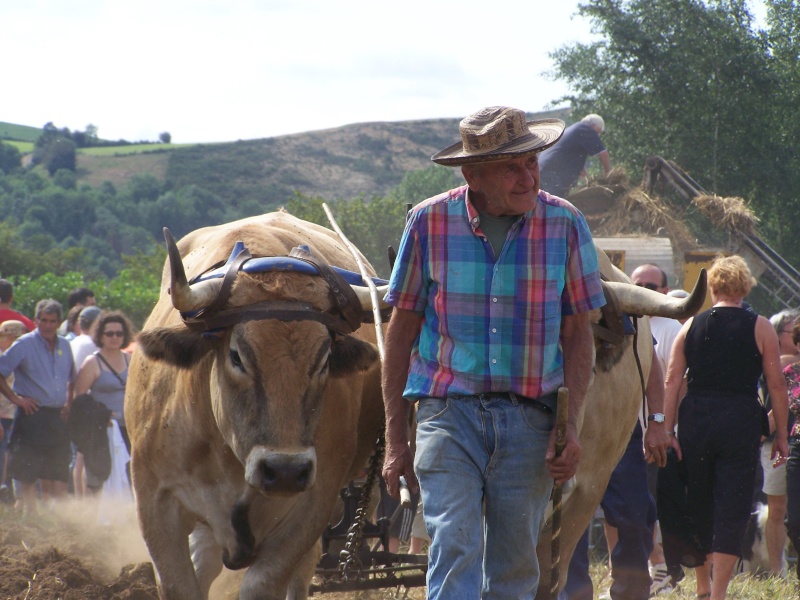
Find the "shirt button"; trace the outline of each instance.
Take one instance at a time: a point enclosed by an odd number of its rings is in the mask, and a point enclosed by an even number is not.
[[[497,360],[496,359],[492,359],[492,363],[495,364],[497,363]]]
[[[492,333],[497,333],[497,329],[496,328],[492,328]]]
[[[492,297],[492,302],[495,303],[497,303],[498,300],[495,296],[493,299]]]

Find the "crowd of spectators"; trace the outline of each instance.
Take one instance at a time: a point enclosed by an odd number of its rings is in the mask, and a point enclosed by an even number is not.
[[[78,498],[101,493],[109,472],[92,459],[105,456],[101,463],[109,462],[108,440],[113,438],[111,428],[117,428],[129,452],[130,446],[124,425],[124,393],[135,333],[134,326],[124,313],[96,307],[94,294],[88,288],[77,288],[68,295],[69,313],[65,320],[61,304],[53,299],[40,300],[31,319],[12,309],[13,285],[0,278],[0,445],[0,501],[14,505],[26,513],[37,512],[42,502],[47,504],[73,495]],[[103,416],[89,447],[86,436],[89,414]],[[91,446],[91,460],[84,460],[84,455]]]

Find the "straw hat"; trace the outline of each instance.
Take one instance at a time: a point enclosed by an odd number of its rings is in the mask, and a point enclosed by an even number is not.
[[[12,335],[17,337],[24,334],[28,332],[26,327],[21,321],[15,320],[8,320],[1,323],[0,326],[0,335],[10,336]]]
[[[564,122],[558,119],[546,119],[527,122],[525,112],[519,109],[495,106],[485,108],[463,119],[459,127],[462,140],[433,155],[432,160],[440,165],[457,166],[481,162],[504,160],[542,151],[556,143],[563,133],[565,126]]]

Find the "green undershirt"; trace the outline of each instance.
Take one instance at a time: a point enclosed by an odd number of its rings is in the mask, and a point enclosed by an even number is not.
[[[508,232],[519,217],[518,215],[502,216],[493,216],[478,210],[480,217],[480,228],[488,240],[492,247],[495,258],[499,257],[501,251],[507,238]]]

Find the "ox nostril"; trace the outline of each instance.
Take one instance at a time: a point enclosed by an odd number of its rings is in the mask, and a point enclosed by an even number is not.
[[[300,471],[297,477],[297,483],[302,486],[308,485],[311,479],[312,471],[310,467],[309,467]]]
[[[261,469],[264,483],[268,485],[274,483],[278,479],[278,475],[277,471],[273,468],[265,464],[261,464]]]

